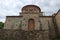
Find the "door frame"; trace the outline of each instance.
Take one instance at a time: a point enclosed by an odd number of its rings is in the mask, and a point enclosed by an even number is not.
[[[29,19],[28,22],[28,30],[33,30],[35,29],[35,23],[34,19]],[[30,22],[32,22],[32,28],[30,29]]]

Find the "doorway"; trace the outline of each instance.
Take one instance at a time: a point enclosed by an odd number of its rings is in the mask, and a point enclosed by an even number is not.
[[[28,22],[28,30],[34,30],[35,26],[35,24],[34,19],[29,19]]]

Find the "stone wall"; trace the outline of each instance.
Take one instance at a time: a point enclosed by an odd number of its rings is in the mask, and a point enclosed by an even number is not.
[[[7,16],[6,19],[4,26],[4,29],[20,29],[22,18],[23,17],[17,16]]]
[[[60,9],[57,13],[56,17],[55,15],[55,19],[58,29],[60,35]]]
[[[10,29],[0,29],[0,40],[52,40],[50,39],[49,39],[49,35],[48,31],[42,31],[38,30],[28,31],[19,30],[15,29],[16,30]]]

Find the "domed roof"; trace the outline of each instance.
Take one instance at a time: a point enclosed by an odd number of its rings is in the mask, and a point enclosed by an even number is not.
[[[23,7],[22,10],[23,10],[28,7],[34,7],[37,8],[41,13],[41,10],[38,6],[34,5],[27,5]]]

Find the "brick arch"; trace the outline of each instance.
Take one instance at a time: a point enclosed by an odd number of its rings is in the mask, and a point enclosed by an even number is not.
[[[34,30],[35,27],[35,23],[34,19],[29,19],[28,22],[28,30]]]

